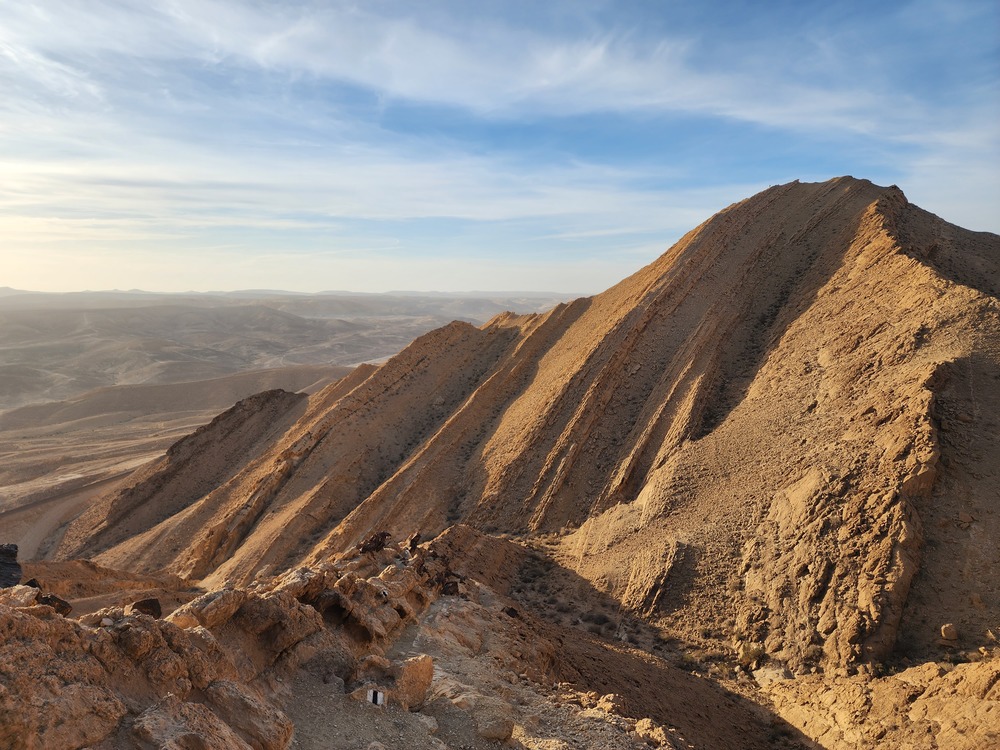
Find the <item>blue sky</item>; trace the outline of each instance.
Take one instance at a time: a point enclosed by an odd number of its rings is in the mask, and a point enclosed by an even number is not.
[[[635,1],[278,2],[222,0],[0,1],[0,286],[45,290],[132,288],[165,291],[252,288],[386,290],[544,290],[585,293],[600,291],[656,257],[687,231],[721,208],[773,184],[848,174],[902,187],[911,201],[969,229],[1000,232],[1000,5],[993,0],[919,0],[915,2],[709,2]]]

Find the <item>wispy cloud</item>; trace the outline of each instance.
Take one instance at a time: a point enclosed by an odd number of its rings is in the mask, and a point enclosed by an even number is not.
[[[534,262],[560,268],[586,259],[592,272],[619,271],[573,288],[595,290],[615,280],[715,210],[772,182],[852,173],[902,185],[916,202],[975,228],[998,228],[989,204],[998,194],[997,43],[978,29],[999,14],[986,3],[918,2],[867,11],[868,24],[855,24],[837,4],[812,14],[770,13],[768,33],[749,33],[750,17],[708,25],[719,13],[667,2],[652,13],[644,4],[554,3],[527,17],[516,4],[412,3],[289,2],[273,5],[228,0],[176,0],[153,7],[137,0],[4,2],[0,44],[0,231],[8,248],[25,261],[21,284],[40,285],[26,260],[44,254],[132,255],[136,275],[166,250],[199,257],[206,266],[236,249],[266,266],[279,250],[306,249],[320,266],[383,276],[389,262],[408,264],[410,280],[440,280],[438,272],[417,272],[465,253],[465,267],[499,273],[491,264]],[[305,270],[296,288],[336,286]],[[944,50],[960,31],[966,35],[960,50]]]

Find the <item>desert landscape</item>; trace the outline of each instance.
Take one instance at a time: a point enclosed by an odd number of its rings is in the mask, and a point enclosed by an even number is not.
[[[600,294],[561,302],[553,296],[444,297],[301,295],[149,300],[139,294],[49,299],[7,292],[0,299],[3,406],[0,416],[0,544],[0,574],[0,747],[20,750],[146,748],[318,749],[823,748],[976,749],[1000,746],[1000,302],[1000,235],[961,228],[911,203],[898,187],[842,178],[776,185],[708,217],[650,264]]]
[[[26,560],[44,553],[55,535],[96,496],[137,467],[161,455],[172,444],[244,397],[275,388],[312,393],[344,376],[359,362],[382,362],[420,334],[456,319],[479,323],[506,309],[533,311],[549,308],[560,299],[554,295],[429,295],[323,293],[314,295],[255,292],[173,295],[130,292],[43,294],[0,290],[0,519],[7,542],[18,544]]]

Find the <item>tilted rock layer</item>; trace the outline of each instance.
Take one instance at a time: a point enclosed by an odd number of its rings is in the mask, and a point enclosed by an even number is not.
[[[240,584],[348,549],[372,531],[385,529],[399,540],[418,530],[426,538],[459,521],[491,532],[559,536],[558,559],[633,611],[690,641],[714,639],[805,672],[815,667],[839,673],[885,659],[897,646],[916,656],[936,648],[942,622],[958,623],[957,648],[976,648],[1000,616],[1000,580],[983,574],[998,564],[1000,460],[997,419],[1000,414],[1000,237],[962,230],[908,203],[899,189],[843,177],[826,183],[779,185],[726,209],[689,233],[659,259],[604,293],[536,315],[501,315],[480,328],[457,322],[425,335],[381,367],[364,367],[304,402],[276,395],[260,402],[270,415],[252,435],[239,432],[251,417],[237,412],[206,428],[184,470],[179,449],[164,462],[73,525],[60,555],[93,557],[102,564],[175,574],[211,585]],[[211,477],[210,487],[178,473],[194,468]],[[212,454],[212,441],[222,440],[226,456]]]

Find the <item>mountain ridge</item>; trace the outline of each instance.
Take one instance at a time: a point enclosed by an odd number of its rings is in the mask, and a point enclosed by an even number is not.
[[[967,419],[966,380],[992,380],[998,372],[1000,237],[957,228],[907,202],[900,190],[846,177],[825,182],[778,185],[725,209],[692,230],[658,259],[599,295],[559,305],[548,313],[502,314],[479,327],[457,322],[423,335],[382,366],[363,368],[310,398],[300,419],[218,487],[178,503],[176,513],[112,545],[101,544],[94,516],[73,522],[58,555],[93,556],[100,564],[181,575],[209,586],[245,582],[346,551],[374,530],[432,536],[461,521],[487,532],[550,540],[560,562],[665,630],[694,642],[744,641],[794,670],[851,671],[894,653],[901,623],[908,623],[907,649],[926,653],[935,637],[923,602],[942,574],[938,568],[915,579],[928,544],[944,532],[921,521],[955,482],[977,495],[997,479],[991,468],[972,475],[970,446],[978,438],[985,456],[997,455],[993,387]],[[951,603],[974,631],[997,615],[996,606],[971,607],[969,600],[1000,602],[996,583],[975,580],[997,557],[968,538],[956,541],[970,573]],[[962,506],[986,534],[1000,531],[983,498]]]

